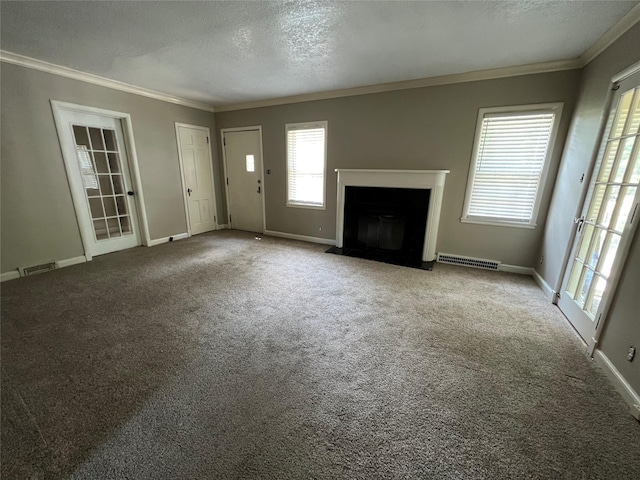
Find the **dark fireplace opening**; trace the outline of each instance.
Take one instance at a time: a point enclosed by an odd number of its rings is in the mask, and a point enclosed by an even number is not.
[[[328,249],[331,252],[417,268],[431,269],[433,262],[423,262],[422,257],[430,195],[430,189],[421,189],[347,186],[345,190],[344,225],[343,247]]]

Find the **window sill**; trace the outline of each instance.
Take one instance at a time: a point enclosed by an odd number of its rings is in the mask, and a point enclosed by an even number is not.
[[[299,208],[317,210],[326,210],[326,205],[319,206],[317,205],[307,204],[295,203],[291,203],[287,202],[285,207]]]
[[[512,222],[492,220],[470,219],[464,217],[460,219],[461,223],[467,223],[485,225],[493,226],[510,227],[529,229],[535,229],[537,225],[535,224],[528,224]]]

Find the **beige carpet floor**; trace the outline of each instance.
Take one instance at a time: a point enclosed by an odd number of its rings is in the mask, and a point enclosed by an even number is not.
[[[324,246],[265,237],[260,242],[249,234],[221,231],[151,248],[139,248],[95,258],[92,262],[2,284],[1,340],[2,346],[2,478],[153,479],[259,478],[264,479],[635,479],[640,478],[640,426],[557,310],[547,302],[531,278],[437,264],[431,272],[324,253]]]

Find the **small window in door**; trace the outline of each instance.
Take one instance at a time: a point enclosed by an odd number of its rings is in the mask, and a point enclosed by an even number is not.
[[[246,171],[250,173],[256,172],[255,171],[255,158],[253,154],[248,154],[250,155],[246,155]]]

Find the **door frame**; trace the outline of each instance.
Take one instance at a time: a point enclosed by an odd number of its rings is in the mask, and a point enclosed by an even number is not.
[[[211,136],[209,127],[189,124],[179,122],[175,122],[176,138],[179,162],[183,198],[185,211],[185,215],[187,226],[187,231],[188,237],[192,236],[186,189],[187,189],[185,180],[183,160],[180,142],[179,128],[182,127],[205,131],[208,138],[208,146],[210,158],[210,166],[214,213],[215,218],[214,222],[216,231],[220,228],[220,222],[216,219],[219,215],[217,208],[215,181],[215,177],[213,171],[213,159],[211,143]]]
[[[265,205],[266,191],[266,187],[264,179],[264,163],[263,146],[262,125],[256,125],[254,126],[223,128],[220,130],[221,138],[221,148],[223,157],[224,177],[223,182],[225,189],[227,212],[227,222],[230,215],[230,204],[228,184],[228,174],[226,152],[224,137],[225,133],[239,132],[244,131],[258,131],[259,134],[260,146],[261,166],[260,179],[262,187],[262,193],[261,198],[262,206],[263,234],[266,230],[266,210]],[[231,222],[227,223],[229,228],[231,228]]]
[[[136,209],[142,244],[147,247],[151,243],[139,167],[135,144],[131,117],[129,113],[120,112],[89,106],[54,100],[50,100],[55,125],[71,193],[76,216],[86,259],[91,262],[93,255],[91,248],[91,237],[79,220],[77,205],[81,204],[84,199],[78,199],[76,190],[70,182],[70,169],[76,168],[76,158],[69,158],[63,144],[69,141],[62,116],[63,111],[109,117],[120,121],[122,127],[126,152],[131,178],[135,190],[134,202]]]
[[[626,238],[622,237],[607,285],[608,292],[604,295],[595,316],[596,326],[591,339],[582,339],[586,344],[589,355],[593,358],[595,350],[599,347],[599,341],[609,319],[608,312],[615,294],[632,242],[638,230],[640,211],[636,211],[635,225],[631,225],[631,230]],[[608,86],[608,90],[601,121],[598,131],[597,141],[589,164],[586,170],[585,181],[574,217],[579,217],[584,209],[593,176],[597,173],[595,169],[602,143],[606,132],[613,101],[615,84],[620,82],[640,71],[640,62],[636,62],[612,77]],[[573,253],[576,246],[577,225],[573,225],[562,265],[561,274],[556,284],[555,293],[553,303],[557,304],[559,295],[563,294],[562,289],[567,272],[568,266],[573,257]]]

